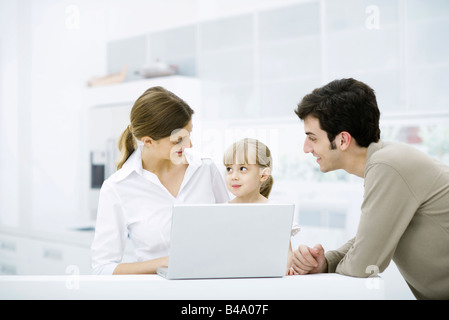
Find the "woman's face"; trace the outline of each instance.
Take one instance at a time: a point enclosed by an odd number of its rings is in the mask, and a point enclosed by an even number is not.
[[[193,128],[191,119],[188,124],[183,128],[178,129],[174,130],[170,136],[168,137],[157,140],[152,140],[152,145],[151,143],[153,149],[161,159],[171,160],[174,164],[187,163],[184,152],[185,148],[191,148],[192,144],[190,139],[190,135]]]

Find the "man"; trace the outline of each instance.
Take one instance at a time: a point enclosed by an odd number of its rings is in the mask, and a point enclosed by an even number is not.
[[[353,79],[343,79],[334,81],[314,91],[303,98],[295,112],[304,123],[306,138],[303,152],[310,153],[316,158],[322,172],[342,169],[351,174],[364,178],[364,198],[361,209],[361,216],[356,236],[337,250],[325,252],[319,244],[312,248],[302,245],[294,252],[293,268],[298,274],[329,272],[333,272],[356,277],[368,277],[376,270],[384,272],[392,258],[417,299],[449,299],[449,167],[438,162],[411,146],[405,144],[384,142],[380,140],[379,120],[380,116],[374,91],[364,83]]]

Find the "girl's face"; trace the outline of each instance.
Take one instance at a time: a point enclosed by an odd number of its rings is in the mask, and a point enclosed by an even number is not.
[[[260,184],[266,179],[264,174],[262,174],[262,168],[255,164],[235,164],[231,165],[226,165],[226,182],[228,189],[231,193],[237,197],[245,197],[259,194]]]

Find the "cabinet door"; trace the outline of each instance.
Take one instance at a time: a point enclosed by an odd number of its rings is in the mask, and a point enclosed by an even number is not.
[[[90,252],[89,248],[80,247],[68,244],[55,243],[39,240],[35,240],[27,239],[26,254],[27,258],[30,262],[26,267],[25,274],[46,275],[60,275],[77,273],[82,274],[90,274]]]
[[[89,245],[83,246],[60,242],[10,235],[0,234],[0,275],[89,275],[91,274],[91,251]],[[135,262],[135,251],[132,242],[128,239],[122,262]]]
[[[18,247],[19,247],[18,240],[16,238],[4,235],[0,235],[0,275],[13,275],[17,274],[19,270],[18,265],[19,260]]]

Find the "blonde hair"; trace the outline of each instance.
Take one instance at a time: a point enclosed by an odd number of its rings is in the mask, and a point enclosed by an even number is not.
[[[271,152],[265,144],[256,139],[246,138],[232,144],[225,152],[223,159],[224,166],[235,164],[257,164],[261,168],[272,168],[272,159]],[[264,181],[260,187],[259,193],[268,199],[274,181],[272,175],[270,174],[267,180]]]
[[[134,104],[130,114],[130,125],[124,130],[119,139],[118,143],[118,147],[121,153],[116,163],[117,169],[120,169],[137,147],[136,139],[140,140],[143,137],[147,136],[157,140],[170,136],[174,130],[184,128],[190,121],[194,112],[183,100],[171,92],[161,87],[157,86],[148,89],[138,98]]]

